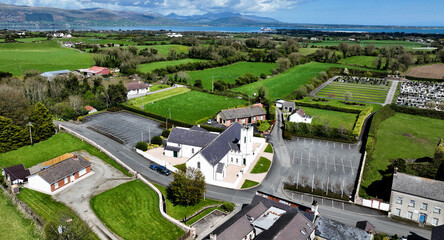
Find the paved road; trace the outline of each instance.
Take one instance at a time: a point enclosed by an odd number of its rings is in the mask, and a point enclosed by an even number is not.
[[[282,191],[282,185],[286,177],[285,172],[292,167],[291,160],[284,157],[289,156],[291,151],[287,143],[282,138],[281,121],[279,112],[277,112],[278,119],[269,140],[273,145],[275,149],[275,153],[272,167],[269,173],[259,187],[244,191],[230,189],[209,185],[207,187],[206,197],[233,202],[236,204],[246,204],[250,203],[252,198],[257,190],[262,191],[288,199]],[[150,161],[144,158],[133,151],[131,146],[123,145],[112,140],[83,126],[64,122],[62,123],[56,122],[56,124],[61,124],[70,129],[86,137],[100,145],[132,168],[151,181],[164,185],[168,185],[172,178],[161,175],[153,171],[148,168]],[[377,231],[390,234],[407,235],[412,231],[423,237],[430,238],[430,231],[428,230],[413,226],[409,226],[394,222],[384,215],[371,213],[365,208],[350,209],[350,211],[324,206],[320,206],[319,210],[320,214],[326,217],[354,226],[356,222],[364,219],[369,221],[376,227]]]
[[[385,101],[383,105],[391,104],[393,100],[399,81],[395,80],[393,80]]]

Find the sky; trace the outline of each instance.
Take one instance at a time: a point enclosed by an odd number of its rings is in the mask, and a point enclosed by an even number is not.
[[[244,14],[252,14],[276,19],[283,22],[300,23],[333,24],[382,25],[417,26],[444,26],[444,0],[429,0],[425,1],[411,0],[0,0],[0,3],[31,6],[44,6],[71,9],[94,8],[105,8],[115,10],[128,10],[142,12],[152,11],[165,15],[172,13],[180,15],[198,15],[210,12],[218,12],[227,11]]]

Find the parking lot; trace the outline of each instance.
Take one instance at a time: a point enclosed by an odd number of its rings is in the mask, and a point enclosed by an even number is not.
[[[91,126],[92,127],[99,130],[104,133],[109,134],[115,137],[124,141],[126,145],[133,146],[140,141],[147,141],[151,137],[160,135],[163,129],[160,128],[160,122],[144,117],[127,112],[122,111],[117,113],[105,112],[96,114],[85,117],[83,121],[83,125],[87,127]]]
[[[342,143],[320,140],[296,137],[290,141],[286,141],[290,151],[288,157],[292,167],[288,171],[285,175],[292,181],[297,184],[312,187],[326,191],[332,192],[351,194],[353,190],[359,169],[361,157],[360,148],[360,144],[352,144]]]

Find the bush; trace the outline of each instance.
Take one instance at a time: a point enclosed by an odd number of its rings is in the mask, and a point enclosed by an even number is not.
[[[162,145],[162,140],[160,136],[154,136],[151,140],[151,144]]]
[[[83,120],[83,116],[79,116],[77,119],[77,121],[82,122]]]
[[[225,202],[221,207],[224,211],[228,212],[232,212],[234,210],[235,206],[234,204],[229,202]]]
[[[286,140],[291,140],[292,139],[292,135],[291,132],[290,132],[286,130],[284,130],[283,133],[283,138]]]
[[[167,138],[168,138],[169,134],[170,134],[170,130],[166,129],[167,130],[163,130],[161,134],[162,137]]]
[[[139,142],[136,144],[136,148],[143,151],[147,151],[148,147],[148,144],[145,142]]]

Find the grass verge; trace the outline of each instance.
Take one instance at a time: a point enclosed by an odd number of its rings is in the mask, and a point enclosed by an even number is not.
[[[241,188],[242,189],[249,188],[255,186],[259,184],[258,182],[253,181],[246,179],[248,180],[245,180]]]
[[[267,172],[270,167],[271,163],[272,162],[268,159],[264,157],[260,157],[256,164],[253,168],[251,172],[251,173],[255,174],[259,173],[263,173]]]
[[[273,153],[273,149],[271,145],[272,144],[268,144],[264,151],[265,152],[269,153]]]

